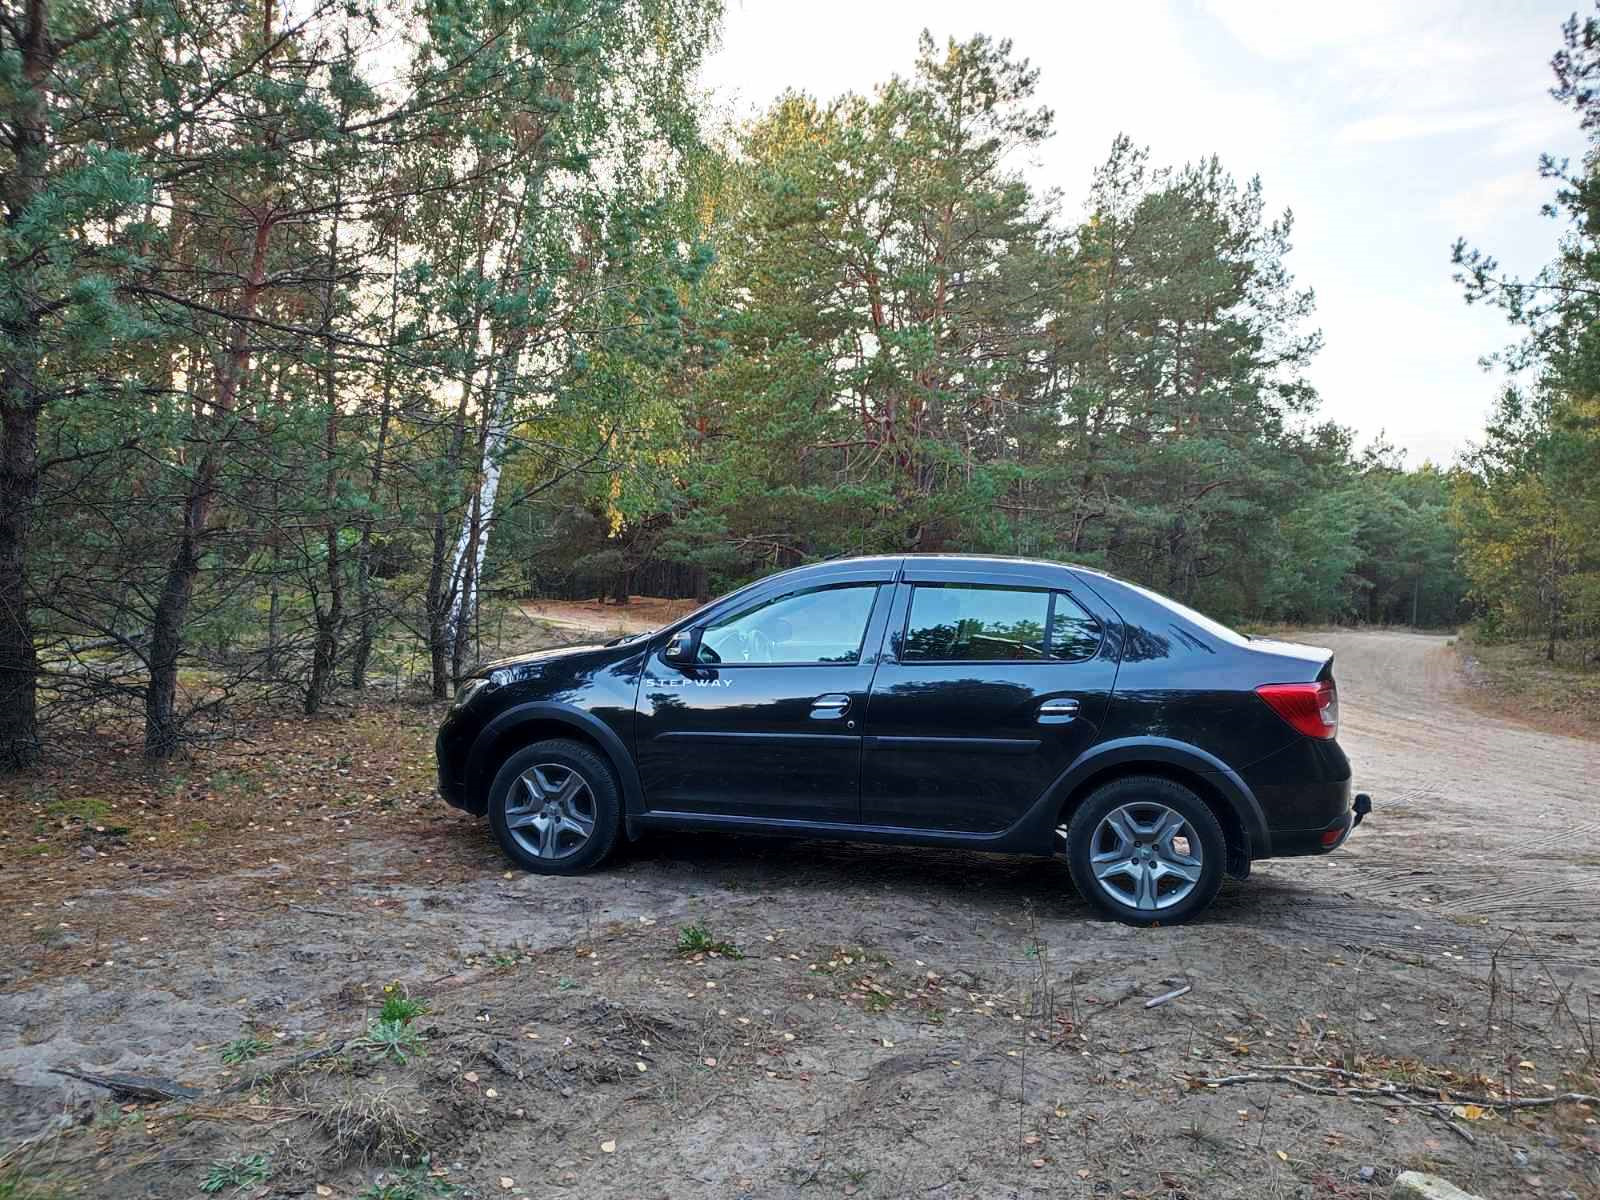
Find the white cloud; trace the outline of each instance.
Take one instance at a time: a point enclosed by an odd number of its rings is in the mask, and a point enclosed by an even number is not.
[[[1282,2],[1278,0],[1206,0],[1201,7],[1237,41],[1256,55],[1280,62],[1302,61],[1335,46],[1383,36],[1393,30],[1409,7],[1389,0],[1345,0],[1336,6]]]
[[[1368,117],[1345,124],[1337,132],[1337,141],[1349,145],[1367,145],[1420,139],[1493,127],[1506,121],[1506,113],[1494,111],[1464,112],[1393,113]]]
[[[1480,237],[1492,234],[1507,218],[1537,213],[1541,205],[1551,197],[1553,189],[1550,182],[1542,179],[1533,171],[1524,169],[1477,181],[1470,186],[1441,200],[1438,207],[1439,218],[1465,236]]]

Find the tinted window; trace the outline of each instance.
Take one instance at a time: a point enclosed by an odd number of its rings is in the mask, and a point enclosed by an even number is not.
[[[1081,659],[1094,655],[1102,637],[1099,623],[1065,594],[1056,593],[1052,619],[1051,595],[1048,591],[959,586],[919,585],[913,592],[902,661],[947,661]]]
[[[1123,586],[1180,616],[1205,632],[1234,645],[1248,645],[1249,637],[1239,633],[1211,618],[1168,597],[1127,581],[1118,580]]]
[[[919,585],[914,589],[902,658],[907,661],[925,660],[948,661],[1043,659],[1045,653],[1045,632],[1049,609],[1049,592],[960,586]]]
[[[866,584],[830,588],[786,595],[707,626],[702,639],[700,657],[702,662],[804,664],[857,662],[878,585]]]
[[[1083,659],[1091,657],[1098,649],[1101,639],[1100,623],[1064,593],[1055,593],[1055,605],[1049,647],[1053,657],[1064,659]]]

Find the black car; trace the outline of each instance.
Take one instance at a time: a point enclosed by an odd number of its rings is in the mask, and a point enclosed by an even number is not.
[[[480,668],[462,687],[437,736],[440,792],[453,805],[487,817],[506,854],[529,871],[562,875],[595,868],[619,842],[653,829],[726,830],[1064,856],[1079,891],[1115,918],[1138,924],[1182,922],[1213,900],[1225,872],[1243,879],[1256,858],[1325,853],[1338,847],[1371,807],[1366,796],[1351,797],[1351,766],[1336,740],[1338,708],[1330,651],[1243,636],[1151,591],[1088,569],[1022,559],[919,555],[846,559],[796,568],[752,583],[657,631],[604,644],[520,656]]]

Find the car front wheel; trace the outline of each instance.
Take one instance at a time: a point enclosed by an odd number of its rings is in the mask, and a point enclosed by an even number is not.
[[[1079,892],[1113,918],[1133,925],[1178,924],[1209,906],[1220,888],[1226,860],[1226,841],[1214,813],[1193,791],[1172,780],[1152,775],[1117,779],[1095,790],[1079,805],[1064,831],[1069,869]]]
[[[537,743],[511,755],[499,770],[490,789],[488,813],[494,834],[508,857],[523,869],[542,874],[578,874],[598,866],[612,851],[621,828],[621,801],[619,785],[609,763],[588,746],[575,740],[555,739]]]

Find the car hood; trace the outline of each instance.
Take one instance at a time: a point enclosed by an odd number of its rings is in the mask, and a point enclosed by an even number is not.
[[[608,648],[598,642],[573,646],[558,647],[511,656],[482,663],[471,673],[471,677],[485,676],[494,670],[517,666],[536,665],[559,661],[578,660]]]

